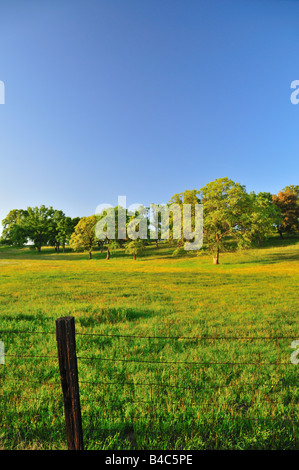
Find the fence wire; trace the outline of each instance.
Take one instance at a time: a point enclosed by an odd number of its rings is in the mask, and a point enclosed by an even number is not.
[[[290,423],[293,443],[293,448],[297,448],[298,418],[298,407],[299,401],[295,375],[294,382],[287,384],[283,371],[295,366],[289,361],[253,361],[171,360],[156,358],[141,358],[97,356],[82,354],[79,346],[78,351],[80,395],[83,416],[86,421],[84,431],[90,440],[97,442],[95,434],[97,430],[105,428],[105,420],[120,424],[129,420],[131,423],[144,422],[145,427],[151,422],[159,427],[163,421],[163,413],[170,413],[174,406],[181,411],[180,416],[187,411],[189,426],[196,428],[196,412],[198,419],[198,423],[205,419],[203,408],[206,410],[206,423],[212,425],[219,420],[232,420],[234,426],[239,426],[239,421],[244,424],[252,423],[252,430],[261,423],[267,427],[270,421],[273,429],[272,444],[275,444],[275,434],[279,438],[285,429],[285,423]],[[31,354],[14,352],[13,347],[8,342],[8,349],[5,353],[5,364],[0,366],[0,385],[1,407],[3,411],[17,407],[20,399],[25,399],[29,396],[28,406],[34,406],[37,402],[41,404],[52,397],[41,393],[41,387],[48,387],[57,391],[53,399],[62,401],[57,352],[49,354]],[[116,340],[147,340],[150,345],[152,341],[181,341],[185,342],[234,341],[271,341],[281,357],[278,341],[294,340],[294,336],[289,335],[257,336],[211,335],[194,336],[170,335],[143,335],[103,333],[90,333],[79,331],[75,336],[83,340],[90,338],[107,338]],[[186,370],[194,368],[202,371],[215,366],[237,368],[256,366],[257,370],[251,374],[252,383],[248,380],[229,383],[211,383],[207,375],[204,380],[196,384],[183,384],[179,372],[169,371],[174,368]],[[150,380],[153,375],[161,379],[161,367],[164,367],[163,381],[143,381],[132,379],[133,372],[121,369],[107,372],[105,380],[92,380],[92,371],[84,369],[87,362],[101,365],[105,363],[126,366],[154,366],[155,370],[146,371]],[[14,335],[38,336],[41,345],[41,337],[52,336],[55,340],[55,331],[8,330],[0,330],[0,337]],[[273,367],[278,377],[273,382],[273,372],[269,384],[265,382],[261,388],[261,368]],[[38,362],[39,366],[45,362],[56,367],[46,371],[49,379],[37,380],[41,368],[36,369],[35,364],[30,365],[31,360]],[[247,400],[242,396],[246,390],[252,392],[252,400]],[[260,414],[251,416],[253,406]],[[11,380],[11,388],[5,388],[7,380]],[[109,375],[115,373],[115,380],[109,380]],[[100,372],[103,377],[106,371],[101,367]],[[210,393],[208,401],[203,397]],[[27,369],[21,370],[25,362]],[[94,373],[99,374],[98,365]],[[147,406],[151,412],[146,415]],[[18,412],[14,418],[18,420]]]

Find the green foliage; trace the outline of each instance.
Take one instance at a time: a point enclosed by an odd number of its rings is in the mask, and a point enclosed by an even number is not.
[[[26,233],[24,229],[21,225],[23,220],[28,214],[28,212],[21,209],[12,209],[8,214],[2,222],[3,230],[1,238],[1,243],[14,246],[23,246],[27,241],[27,237]]]
[[[256,242],[259,246],[266,239],[274,235],[275,229],[275,225],[281,223],[281,217],[280,212],[273,202],[271,193],[263,192],[256,194],[253,191],[250,195],[250,201],[248,226],[244,238],[249,242]]]
[[[41,252],[41,247],[47,245],[54,246],[58,253],[61,244],[64,252],[65,246],[68,242],[76,224],[79,222],[80,218],[74,218],[66,217],[62,210],[55,210],[51,207],[48,208],[43,205],[39,207],[28,207],[27,210],[17,209],[12,210],[2,222],[3,227],[3,231],[1,239],[1,243],[13,246],[22,246],[28,242],[32,242],[34,247]]]
[[[11,210],[2,222],[3,230],[0,245],[22,246],[28,242],[32,242],[39,252],[43,245],[54,246],[57,253],[69,243],[75,251],[90,251],[97,246],[103,250],[106,245],[108,260],[115,246],[110,242],[114,240],[121,249],[124,242],[142,240],[155,241],[157,248],[159,240],[167,240],[174,248],[174,257],[183,254],[182,250],[189,237],[195,235],[195,212],[197,204],[203,204],[203,221],[204,243],[202,250],[209,249],[215,264],[219,264],[219,254],[229,250],[247,248],[253,244],[260,244],[266,239],[273,235],[273,230],[277,230],[282,238],[284,232],[299,233],[299,185],[287,185],[284,190],[273,196],[266,192],[248,194],[244,186],[225,177],[212,181],[199,190],[194,189],[174,194],[167,205],[151,205],[151,209],[142,206],[135,211],[129,211],[121,207],[108,208],[96,215],[95,233],[90,238],[90,227],[82,222],[80,234],[74,234],[75,227],[79,224],[80,218],[73,219],[65,215],[63,211],[44,206]],[[183,205],[191,205],[191,223],[187,217],[189,227],[185,230]],[[141,245],[137,243],[126,246],[134,257],[140,254]],[[118,225],[120,215],[127,232],[123,233]]]
[[[70,239],[70,247],[75,251],[88,251],[90,260],[92,257],[92,252],[94,248],[98,246],[97,238],[95,232],[95,227],[97,222],[97,218],[94,214],[93,216],[85,217],[81,218],[76,226],[74,231]]]
[[[132,241],[127,243],[125,248],[125,252],[131,255],[133,255],[133,259],[136,260],[136,257],[140,255],[143,251],[144,247],[142,241],[140,240],[132,240]]]
[[[115,240],[110,240],[107,245],[107,254],[106,258],[107,260],[110,259],[110,255],[114,253],[119,247],[119,243]]]
[[[102,246],[110,240],[116,240],[121,247],[126,238],[126,233],[119,233],[119,218],[124,218],[124,226],[126,227],[129,222],[130,215],[127,210],[120,206],[113,207],[108,207],[96,215],[97,219],[97,227],[96,232],[99,243]]]
[[[51,241],[53,230],[53,226],[52,222],[55,211],[52,207],[48,208],[43,205],[39,207],[28,207],[26,216],[21,221],[20,225],[24,230],[28,239],[32,241],[39,252],[41,251],[41,247],[47,244],[50,239]]]
[[[200,192],[194,189],[192,190],[186,190],[183,192],[174,194],[169,202],[169,209],[173,204],[174,210],[170,212],[170,221],[169,225],[170,231],[169,237],[170,241],[176,245],[175,253],[178,254],[186,241],[184,234],[183,228],[184,224],[183,215],[184,214],[183,207],[184,204],[188,204],[191,205],[191,231],[194,231],[195,227],[195,205],[201,202],[198,196]],[[175,206],[179,206],[180,210],[176,210]],[[163,234],[163,224],[161,229]]]
[[[250,199],[244,186],[226,178],[220,178],[206,185],[200,190],[201,200],[203,204],[203,224],[204,240],[213,256],[214,265],[219,263],[219,253],[226,249],[232,237],[238,246],[244,246],[245,242],[245,234],[250,222],[249,217]]]
[[[148,213],[148,209],[142,206],[137,208],[132,212],[128,212],[127,233],[127,237],[132,240],[136,240],[141,238],[144,240],[149,239],[149,226]]]
[[[77,224],[79,223],[80,219],[79,217],[75,218],[67,217],[62,217],[57,223],[57,228],[56,243],[59,245],[57,246],[62,245],[64,251],[66,244],[68,244],[70,240],[70,238]]]
[[[115,253],[119,247],[119,243],[115,240],[112,240],[109,244],[109,249],[111,253]]]

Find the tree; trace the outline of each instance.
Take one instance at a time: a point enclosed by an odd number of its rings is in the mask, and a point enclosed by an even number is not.
[[[127,238],[125,233],[127,224],[129,219],[126,209],[121,206],[113,207],[106,207],[100,212],[96,214],[97,220],[96,228],[96,232],[98,240],[98,244],[102,252],[104,248],[104,244],[108,244],[110,240],[116,240],[120,248],[122,248],[123,243]],[[119,219],[122,219],[120,228],[119,226]]]
[[[50,223],[49,236],[48,244],[55,247],[56,252],[59,252],[60,244],[62,243],[61,234],[63,233],[66,223],[66,217],[63,211],[59,210],[55,210],[52,215]]]
[[[152,237],[155,241],[156,248],[160,247],[159,246],[158,244],[161,239],[161,212],[159,212],[157,205],[153,204],[150,205],[152,206],[148,209],[148,213],[150,217],[150,221],[148,227],[149,233],[148,237],[150,241]]]
[[[61,244],[65,250],[65,245],[69,240],[72,233],[80,218],[74,218],[66,217],[63,211],[59,210],[54,210],[52,207],[48,208],[43,205],[39,207],[28,207],[27,210],[19,209],[12,209],[2,222],[3,230],[1,239],[1,243],[17,246],[23,246],[29,240],[33,241],[35,247],[40,251],[43,245],[49,245],[54,246],[57,252]]]
[[[21,219],[19,226],[23,228],[27,238],[31,240],[36,248],[40,252],[42,246],[47,244],[51,238],[53,229],[52,222],[54,211],[52,207],[47,208],[47,207],[43,205],[39,207],[28,207],[26,216]]]
[[[173,241],[174,231],[178,232],[179,229],[175,229],[176,223],[178,228],[180,227],[180,234],[179,238],[175,238],[176,248],[174,252],[174,255],[181,253],[185,244],[188,239],[186,237],[186,231],[191,235],[195,234],[196,225],[195,216],[196,212],[195,206],[201,202],[198,196],[199,195],[199,191],[195,189],[192,190],[185,190],[184,192],[173,195],[169,202],[170,202],[170,208],[172,204],[179,206],[180,210],[178,211],[172,211],[170,214],[170,241]],[[190,220],[188,220],[189,227],[185,227],[184,231],[184,223],[188,222],[184,219],[184,205],[186,210],[186,205],[190,205],[191,210],[190,213]],[[163,226],[162,229],[163,232]]]
[[[1,238],[1,243],[4,244],[16,246],[23,246],[27,241],[27,237],[24,228],[20,225],[22,220],[28,215],[27,211],[20,209],[12,209],[8,214],[2,222],[3,230]]]
[[[297,195],[297,198],[299,198],[299,185],[290,185],[283,188],[282,192],[288,192],[286,191],[293,193]]]
[[[143,206],[136,207],[132,209],[132,205],[131,207],[132,210],[127,212],[127,223],[126,227],[127,235],[128,239],[135,241],[141,239],[145,241],[149,239],[149,221],[147,215],[147,209]]]
[[[203,228],[204,240],[208,247],[213,257],[213,264],[219,264],[219,253],[227,249],[232,239],[236,242],[238,246],[244,245],[245,239],[245,234],[249,224],[249,214],[250,200],[248,195],[244,186],[225,177],[221,178],[209,183],[200,190],[201,200],[203,207]]]
[[[261,245],[262,241],[274,233],[276,225],[281,223],[281,219],[280,212],[276,205],[273,202],[271,193],[263,192],[256,194],[253,192],[249,194],[251,204],[249,210],[250,216],[248,229],[245,236],[249,242],[257,242],[258,245]]]
[[[56,240],[59,245],[57,246],[62,245],[63,251],[64,253],[65,251],[65,247],[67,243],[69,243],[71,235],[72,235],[77,224],[79,223],[80,219],[79,217],[75,218],[68,217],[64,217],[57,221],[57,231]]]
[[[109,260],[112,253],[114,253],[119,247],[119,245],[117,241],[115,240],[110,240],[107,246],[107,254],[106,259]]]
[[[133,240],[127,244],[125,250],[126,253],[133,255],[133,259],[136,260],[137,255],[139,255],[142,253],[144,246],[143,248],[143,244],[141,240]]]
[[[273,195],[273,202],[280,211],[281,215],[281,219],[280,223],[276,224],[277,231],[282,239],[283,237],[283,233],[287,232],[291,233],[295,233],[299,231],[299,214],[298,195],[296,191],[287,189],[286,191],[279,191],[277,195]]]
[[[97,222],[97,218],[94,214],[93,216],[85,217],[81,218],[76,226],[74,231],[70,239],[70,247],[75,251],[87,251],[89,254],[89,259],[92,259],[92,250],[98,245],[98,241],[95,232],[95,227]]]

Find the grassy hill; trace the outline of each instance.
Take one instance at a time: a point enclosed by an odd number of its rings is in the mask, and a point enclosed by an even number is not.
[[[5,343],[5,365],[0,365],[1,415],[0,447],[7,449],[54,449],[65,448],[64,420],[55,335],[55,320],[62,316],[75,316],[78,363],[85,447],[89,449],[291,449],[298,448],[298,389],[298,366],[290,362],[292,340],[299,339],[298,317],[299,245],[299,238],[271,239],[260,248],[237,253],[222,253],[218,267],[212,264],[210,255],[189,253],[174,258],[170,247],[147,246],[143,255],[135,261],[121,249],[105,261],[105,253],[95,252],[91,261],[85,253],[56,253],[52,248],[44,248],[41,253],[28,249],[0,248],[0,339]]]

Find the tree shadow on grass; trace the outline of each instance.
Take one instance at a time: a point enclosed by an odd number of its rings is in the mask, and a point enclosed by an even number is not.
[[[228,251],[234,259],[227,260],[227,259],[220,257],[220,264],[224,265],[237,264],[273,264],[288,261],[299,261],[299,255],[292,250],[286,250],[287,247],[295,247],[299,242],[299,237],[293,236],[287,238],[281,239],[277,236],[264,241],[262,245],[253,247],[257,255],[251,258],[246,256],[246,251],[243,260],[238,252]],[[107,253],[105,249],[102,253],[99,248],[92,252],[92,262],[103,261],[109,262],[110,260],[131,261],[134,263],[139,261],[170,260],[189,260],[196,259],[198,252],[174,253],[174,247],[162,245],[157,248],[153,245],[146,246],[142,254],[138,256],[136,261],[134,261],[132,255],[127,254],[124,249],[119,249],[112,253],[110,259],[106,260]],[[58,254],[53,247],[44,247],[40,253],[33,249],[26,247],[18,248],[2,246],[0,249],[0,260],[29,260],[52,261],[90,261],[88,253],[74,253],[68,246],[63,254],[61,250]],[[270,250],[274,248],[283,248],[280,252],[274,253]],[[210,254],[203,252],[205,261]]]
[[[261,249],[266,248],[277,248],[282,247],[293,246],[299,243],[299,237],[295,235],[290,235],[282,239],[280,237],[276,236],[277,237],[272,237],[264,241],[260,247],[256,247]]]
[[[268,264],[290,261],[299,261],[299,252],[297,253],[296,253],[290,251],[286,251],[288,252],[278,253],[269,253],[266,258],[265,260],[267,263]]]

